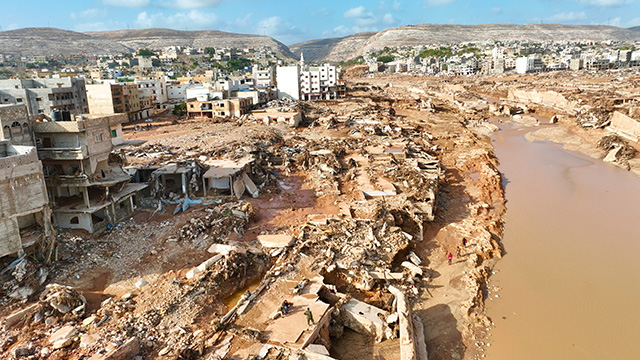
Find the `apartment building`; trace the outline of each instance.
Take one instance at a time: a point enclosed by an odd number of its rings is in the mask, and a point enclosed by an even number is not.
[[[515,70],[516,68],[516,73],[522,74],[527,73],[533,73],[540,72],[544,71],[545,67],[544,63],[541,58],[530,56],[528,57],[520,57],[516,59]]]
[[[54,78],[18,79],[12,79],[0,80],[0,104],[11,104],[26,105],[29,115],[48,114],[55,110],[66,110],[73,114],[80,114],[88,112],[88,102],[86,92],[85,80],[81,78],[71,77],[58,77]]]
[[[227,117],[225,116],[238,117],[250,113],[252,104],[252,98],[230,98],[232,99],[212,100],[204,100],[192,99],[187,102],[187,111],[189,117],[207,117],[211,118],[216,117]]]
[[[90,114],[101,115],[123,113],[127,114],[129,121],[134,121],[144,119],[150,116],[152,105],[152,99],[146,95],[141,95],[136,84],[130,83],[105,83],[103,84],[94,84],[86,86]]]
[[[118,114],[106,116],[96,116],[90,114],[76,117],[70,121],[33,122],[33,129],[39,158],[42,162],[45,182],[55,225],[62,228],[83,229],[91,233],[104,229],[130,215],[134,209],[134,196],[148,186],[144,184],[129,184],[130,177],[120,167],[121,159],[111,153],[116,138],[123,136],[117,129],[124,122],[128,121],[128,114]]]
[[[152,102],[156,104],[160,104],[164,103],[168,101],[168,97],[167,93],[166,84],[162,76],[157,78],[134,79],[134,82],[138,87],[139,92],[144,92],[148,94],[151,98]]]
[[[252,70],[253,86],[256,88],[270,88],[276,85],[276,69],[273,67],[268,67],[261,70],[258,66],[254,66]]]
[[[317,67],[309,67],[307,70],[300,73],[300,91],[302,100],[332,99],[336,99],[338,91],[336,86],[338,77],[336,67],[328,64]]]

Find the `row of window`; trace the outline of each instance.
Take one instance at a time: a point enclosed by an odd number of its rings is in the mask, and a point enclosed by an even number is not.
[[[29,124],[25,122],[21,125],[18,121],[13,122],[11,126],[7,125],[3,127],[3,135],[4,139],[14,140],[19,142],[23,140],[25,136],[29,136],[30,132],[29,128]]]

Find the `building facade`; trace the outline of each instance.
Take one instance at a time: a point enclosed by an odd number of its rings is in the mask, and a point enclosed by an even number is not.
[[[43,239],[49,240],[53,233],[52,226],[50,221],[51,215],[48,205],[48,198],[43,173],[42,165],[38,158],[36,147],[30,146],[13,145],[9,140],[0,140],[0,200],[0,251],[0,257],[13,254],[22,254],[23,248],[31,245]]]
[[[11,104],[26,105],[29,115],[45,114],[49,114],[54,110],[66,110],[73,114],[80,114],[88,112],[88,102],[87,98],[85,80],[81,78],[70,77],[57,78],[15,79],[0,80],[0,104]]]
[[[129,184],[130,177],[121,168],[119,159],[111,153],[113,146],[112,137],[119,137],[117,126],[128,120],[126,113],[108,116],[95,116],[77,117],[71,121],[33,122],[33,128],[39,158],[42,162],[45,180],[55,225],[62,228],[70,228],[83,229],[91,233],[101,230],[131,214],[134,207],[133,196],[147,186],[143,184]]]

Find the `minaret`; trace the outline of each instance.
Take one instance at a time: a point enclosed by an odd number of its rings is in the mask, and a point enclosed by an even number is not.
[[[300,62],[300,66],[301,68],[304,67],[304,56],[303,51],[301,51]]]

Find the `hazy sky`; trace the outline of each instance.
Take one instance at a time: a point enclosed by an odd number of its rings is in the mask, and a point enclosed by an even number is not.
[[[458,24],[505,23],[519,24],[536,23],[589,24],[604,24],[622,27],[640,26],[640,0],[539,0],[517,1],[479,0],[419,0],[349,1],[326,0],[322,1],[206,0],[37,0],[6,1],[2,3],[1,28],[5,30],[27,27],[54,27],[77,31],[110,30],[159,27],[183,30],[196,30],[209,29],[233,32],[268,35],[288,45],[300,41],[328,37],[339,37],[363,31],[376,31],[397,26],[426,23]]]

